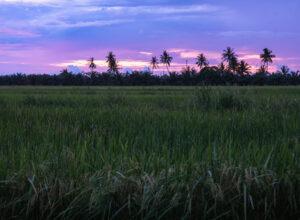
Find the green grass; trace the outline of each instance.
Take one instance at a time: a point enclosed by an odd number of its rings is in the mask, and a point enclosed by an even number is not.
[[[300,87],[46,87],[0,87],[0,215],[2,219],[136,219],[298,219],[300,215]]]

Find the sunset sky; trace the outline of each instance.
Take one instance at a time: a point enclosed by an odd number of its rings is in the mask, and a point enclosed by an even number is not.
[[[234,48],[240,59],[244,59],[256,69],[260,64],[259,55],[265,47],[271,49],[277,57],[271,70],[274,70],[282,65],[287,65],[293,70],[300,70],[300,27],[299,23],[300,0],[294,0],[187,0],[117,0],[97,0],[93,1],[85,0],[0,0],[0,73],[56,73],[65,68],[87,70],[86,60],[90,57],[95,57],[98,71],[106,71],[105,57],[110,50],[114,52],[122,68],[141,69],[149,65],[151,56],[159,56],[165,48],[174,58],[172,66],[173,70],[180,70],[187,62],[194,65],[196,56],[200,53],[204,53],[212,65],[220,64],[222,50],[229,46]]]

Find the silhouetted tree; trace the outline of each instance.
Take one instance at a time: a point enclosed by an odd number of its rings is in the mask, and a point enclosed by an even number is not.
[[[224,72],[226,68],[225,67],[224,63],[222,62],[221,62],[218,67],[218,69],[222,72]]]
[[[108,68],[109,66],[108,72],[111,73],[117,74],[119,69],[118,66],[116,58],[114,54],[112,53],[114,52],[109,52],[108,56],[105,58],[107,58],[106,62],[108,63]]]
[[[281,72],[283,75],[287,75],[290,71],[290,70],[287,66],[283,65],[280,70],[281,70]]]
[[[185,85],[195,85],[199,84],[214,85],[274,85],[300,85],[300,78],[299,71],[288,71],[289,69],[285,67],[273,74],[267,74],[267,73],[263,64],[255,75],[254,74],[243,76],[228,71],[222,72],[220,68],[212,66],[202,68],[199,74],[192,68],[188,66],[180,72],[170,72],[169,75],[165,75],[159,76],[139,71],[135,71],[131,74],[113,74],[105,72],[101,74],[93,74],[89,77],[82,74],[73,74],[66,69],[62,71],[59,75],[35,74],[27,75],[18,73],[11,75],[0,75],[0,85]]]
[[[251,67],[247,64],[249,63],[246,63],[243,59],[239,64],[237,69],[238,75],[239,73],[242,77],[244,74],[244,73],[248,74],[250,73],[250,69]]]
[[[195,84],[194,80],[196,76],[197,70],[196,72],[195,68],[191,67],[187,65],[186,66],[186,67],[182,69],[181,74],[183,81],[184,84],[186,85],[190,85]]]
[[[199,78],[199,84],[201,81],[201,85],[203,83],[207,85],[216,85],[223,84],[221,77],[221,72],[219,68],[215,66],[211,66],[209,67],[205,67],[200,71]]]
[[[95,63],[94,62],[94,57],[92,57],[88,60],[89,64],[89,69],[90,67],[92,73],[93,72],[95,71],[93,70],[97,68]]]
[[[293,77],[298,77],[300,72],[299,70],[297,71],[292,71],[291,74]]]
[[[261,65],[256,74],[263,74],[267,73],[266,66],[265,65]]]
[[[269,63],[273,63],[273,60],[272,59],[276,57],[273,53],[272,55],[272,51],[267,48],[264,48],[263,50],[263,54],[260,54],[260,58],[261,58],[263,64],[264,64],[266,72],[268,71]]]
[[[170,65],[173,59],[174,58],[170,56],[166,50],[164,50],[162,56],[161,54],[160,59],[161,63],[165,64],[168,72],[170,73],[169,70]]]
[[[237,70],[238,64],[237,55],[235,53],[233,48],[229,47],[227,47],[224,51],[223,49],[222,57],[223,61],[227,62],[228,64],[228,69],[234,72]]]
[[[155,56],[153,57],[152,58],[150,64],[150,65],[152,69],[152,74],[154,70],[154,69],[158,68],[158,64],[159,64],[158,60],[156,56]]]
[[[97,67],[95,63],[94,57],[92,57],[88,59],[88,61],[89,69],[92,71],[89,72],[87,72],[84,74],[90,77],[91,77],[91,75],[95,73],[94,71]]]
[[[201,69],[199,73],[193,68],[186,63],[186,67],[181,72],[169,72],[169,68],[173,59],[165,50],[160,57],[162,63],[166,65],[169,75],[165,74],[161,76],[152,75],[150,70],[147,72],[139,71],[135,71],[131,74],[120,74],[118,70],[118,66],[115,55],[110,51],[107,57],[108,71],[101,74],[97,74],[93,71],[96,69],[95,61],[93,57],[88,60],[91,72],[84,74],[73,74],[66,69],[62,70],[59,75],[35,74],[27,75],[18,73],[11,75],[0,75],[0,85],[195,85],[199,84],[214,85],[300,85],[300,78],[299,71],[291,71],[287,66],[283,66],[276,73],[270,74],[267,72],[268,64],[272,62],[275,55],[269,50],[265,48],[263,54],[261,54],[262,64],[255,74],[248,74],[244,77],[244,73],[250,73],[250,66],[243,60],[239,63],[236,55],[232,48],[228,47],[223,51],[222,56],[223,61],[218,67],[214,66],[208,66],[208,62],[203,54],[197,55],[197,64]],[[158,64],[158,59],[153,56],[150,64],[152,67],[152,73]],[[228,61],[228,67],[223,64]],[[239,73],[234,75],[234,72]]]
[[[236,72],[238,68],[239,65],[237,57],[233,56],[229,62],[229,70],[233,70],[231,71]]]
[[[73,78],[74,75],[66,69],[64,69],[60,72],[59,76],[60,82],[63,85],[71,85],[73,84],[73,80],[74,76]]]
[[[292,85],[296,85],[300,84],[300,73],[299,75],[300,71],[292,71],[291,73]]]
[[[208,62],[206,57],[205,57],[203,53],[202,53],[197,56],[197,60],[196,64],[200,69],[201,71],[202,67],[207,67],[209,64],[209,62]]]
[[[64,69],[60,71],[60,75],[65,75],[70,74],[67,69]]]

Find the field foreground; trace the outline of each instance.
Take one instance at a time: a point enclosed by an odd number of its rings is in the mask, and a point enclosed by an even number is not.
[[[0,87],[0,211],[2,219],[197,219],[300,219],[300,87],[89,87]]]

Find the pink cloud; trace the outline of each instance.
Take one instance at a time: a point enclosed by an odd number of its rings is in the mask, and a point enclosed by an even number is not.
[[[9,28],[1,28],[0,31],[0,33],[4,34],[4,35],[20,37],[39,37],[40,35],[34,32],[29,31],[25,30],[20,30]]]
[[[139,52],[140,54],[149,56],[153,54],[150,52]]]
[[[244,60],[260,60],[260,55],[251,54],[247,54],[247,55],[240,56],[239,59]]]
[[[202,53],[209,59],[221,59],[221,54],[213,51],[198,50],[188,49],[183,49],[173,48],[168,50],[168,51],[172,53],[177,53],[181,56],[180,57],[185,59],[188,58],[194,58],[196,59],[198,55]]]

